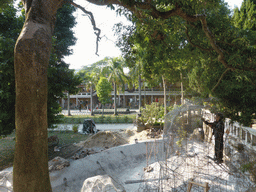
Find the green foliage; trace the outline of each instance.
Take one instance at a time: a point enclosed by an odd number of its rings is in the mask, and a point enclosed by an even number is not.
[[[128,123],[129,120],[127,116],[124,116],[124,122],[127,123]]]
[[[159,123],[160,125],[163,124],[164,116],[164,107],[157,102],[154,102],[150,104],[152,105],[146,105],[144,109],[142,109],[141,114],[141,116],[137,119],[144,124],[153,125],[155,125]],[[170,106],[168,110],[171,110],[172,106],[171,108]]]
[[[106,120],[107,123],[113,123],[111,121],[111,117],[109,116],[107,116],[105,120]]]
[[[110,82],[108,81],[106,77],[101,77],[96,87],[97,95],[100,102],[104,105],[111,102],[110,98],[111,96],[112,87]]]
[[[65,116],[63,119],[63,123],[66,124],[82,124],[84,121],[84,119],[93,119],[96,124],[101,123],[118,123],[115,121],[116,117],[117,116],[109,115],[104,115],[103,117],[98,115],[94,115],[96,116]],[[119,115],[119,123],[133,123],[133,121],[136,117],[136,115],[135,114],[132,114],[128,115]]]
[[[76,133],[78,132],[78,125],[73,125],[72,128],[73,132]]]
[[[239,10],[237,7],[234,11],[233,20],[234,20],[234,24],[237,28],[245,30],[249,30],[248,29],[255,31],[256,29],[256,5],[254,0],[244,0]]]
[[[1,12],[5,9],[8,8],[9,5],[13,3],[13,0],[1,0],[0,8],[0,12]]]
[[[168,82],[176,82],[180,80],[179,74],[181,73],[185,77],[183,82],[184,86],[191,86],[187,90],[196,95],[207,97],[211,96],[217,98],[215,104],[218,111],[223,111],[229,117],[245,125],[249,125],[255,116],[256,107],[255,103],[256,85],[255,67],[256,59],[254,56],[256,53],[255,37],[256,39],[255,26],[255,6],[253,1],[249,0],[244,2],[240,10],[236,9],[233,19],[231,17],[231,12],[223,1],[204,1],[200,3],[196,0],[191,1],[155,1],[150,3],[159,11],[164,12],[171,10],[178,4],[186,14],[191,15],[202,14],[206,16],[207,27],[213,37],[212,41],[202,29],[202,22],[199,20],[194,22],[178,17],[160,18],[152,17],[152,12],[148,10],[140,12],[140,18],[133,17],[134,25],[126,28],[120,24],[116,25],[116,29],[117,33],[124,32],[120,37],[118,45],[124,53],[124,57],[132,69],[139,60],[142,64],[142,68],[143,74],[146,78],[155,80],[155,76],[163,75]],[[220,51],[224,57],[224,63],[220,58]],[[214,45],[221,49],[218,53]]]
[[[0,21],[1,25],[0,32],[0,87],[0,135],[7,135],[11,133],[15,128],[15,88],[14,65],[14,49],[15,43],[23,24],[24,20],[23,16],[17,17],[16,14],[16,10],[11,3],[10,5],[5,6],[4,8],[0,9]]]
[[[120,117],[119,116],[115,116],[115,123],[120,123]]]
[[[80,84],[81,82],[80,78],[74,74],[74,70],[68,70],[68,64],[62,61],[63,57],[71,54],[73,52],[69,47],[74,44],[76,39],[74,38],[72,28],[75,24],[75,19],[72,14],[74,12],[74,8],[69,5],[64,5],[63,8],[58,11],[57,19],[54,36],[53,37],[53,46],[48,71],[48,98],[47,109],[48,123],[49,127],[56,123],[60,123],[63,116],[58,114],[61,110],[58,99],[63,96],[63,92],[67,90],[74,94],[77,91],[76,86]],[[0,21],[1,25],[0,32],[0,104],[1,109],[0,114],[0,135],[10,134],[15,127],[15,88],[14,65],[14,48],[16,40],[22,28],[24,21],[24,16],[16,16],[17,11],[11,3],[10,5],[6,6],[0,10]]]
[[[98,119],[99,123],[104,123],[105,121],[104,122],[105,116],[100,116]]]
[[[82,80],[79,76],[75,74],[74,70],[70,70],[68,64],[63,61],[64,56],[68,56],[68,55],[72,54],[71,46],[75,44],[76,40],[74,36],[74,32],[72,30],[76,23],[75,21],[75,17],[72,15],[75,10],[73,6],[66,4],[62,8],[58,10],[57,17],[54,34],[52,38],[53,45],[52,49],[52,53],[50,58],[48,72],[48,101],[47,110],[48,126],[52,127],[53,124],[62,122],[63,115],[59,114],[62,110],[59,104],[59,98],[64,97],[63,92],[68,90],[70,94],[75,94],[78,90],[77,85],[81,84]]]

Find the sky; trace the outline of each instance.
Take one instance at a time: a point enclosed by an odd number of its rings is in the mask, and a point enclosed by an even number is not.
[[[94,33],[93,27],[90,20],[82,11],[78,9],[75,13],[75,17],[77,18],[77,25],[73,29],[75,33],[77,40],[76,45],[72,46],[73,51],[72,55],[65,57],[65,61],[70,64],[69,68],[78,70],[84,66],[92,64],[98,61],[103,59],[108,56],[111,57],[117,57],[121,55],[121,52],[118,47],[115,46],[115,41],[118,39],[113,30],[114,25],[121,22],[126,25],[130,24],[124,16],[117,15],[115,11],[110,9],[105,6],[97,6],[87,2],[83,0],[75,0],[74,2],[84,7],[88,11],[92,12],[94,16],[97,27],[101,29],[101,39],[99,43],[99,47],[98,56],[95,54],[96,50],[96,36]],[[232,9],[235,7],[240,7],[243,0],[225,0]]]

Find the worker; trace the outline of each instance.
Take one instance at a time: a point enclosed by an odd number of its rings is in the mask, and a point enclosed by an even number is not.
[[[222,113],[217,113],[216,116],[216,121],[215,121],[212,123],[206,121],[203,117],[202,120],[206,125],[210,126],[213,130],[213,134],[215,137],[215,152],[214,161],[218,164],[219,164],[223,162],[223,142],[224,130],[224,126],[223,119],[224,117]]]

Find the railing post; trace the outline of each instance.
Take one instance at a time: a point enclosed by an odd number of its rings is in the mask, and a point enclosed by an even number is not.
[[[256,136],[254,135],[252,135],[252,146],[256,146]]]
[[[245,134],[245,130],[241,128],[241,138],[242,140],[246,140],[245,137],[246,137]]]
[[[252,140],[251,137],[252,136],[250,132],[248,130],[246,135],[247,135],[246,141],[248,144],[252,144],[251,141]]]

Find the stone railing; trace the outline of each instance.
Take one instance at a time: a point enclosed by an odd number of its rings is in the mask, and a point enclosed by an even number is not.
[[[227,118],[226,118],[224,122],[225,128],[224,133],[225,131],[225,136],[229,135],[230,136],[236,139],[237,139],[237,141],[243,144],[249,148],[254,150],[255,152],[256,150],[256,129],[249,127],[243,126],[237,122],[232,122],[231,119]],[[213,114],[208,110],[203,109],[202,112],[204,118],[210,122],[213,122],[215,119],[215,115]],[[207,126],[204,123],[205,140],[209,142],[211,141],[212,133],[211,128]]]
[[[226,118],[225,121],[225,130],[228,130],[230,136],[231,136],[235,137],[239,141],[245,145],[249,148],[254,150],[255,152],[256,150],[256,130],[253,128],[242,126],[239,123],[235,122],[232,123],[230,119]]]

